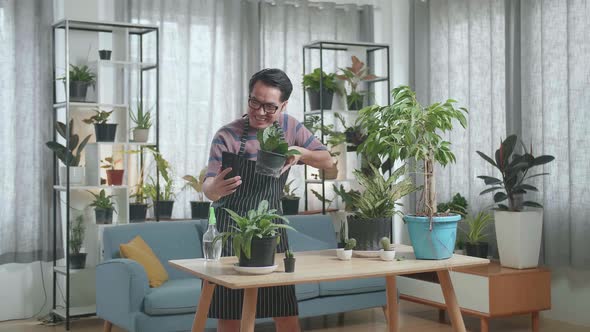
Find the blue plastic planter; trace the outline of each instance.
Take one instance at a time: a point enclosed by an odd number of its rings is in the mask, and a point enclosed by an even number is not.
[[[429,229],[429,218],[407,215],[403,218],[408,227],[409,235],[417,259],[424,259],[437,260],[446,259],[452,257],[455,245],[457,228],[457,222],[461,219],[461,215],[455,215],[444,217],[433,217],[433,228],[431,232]]]

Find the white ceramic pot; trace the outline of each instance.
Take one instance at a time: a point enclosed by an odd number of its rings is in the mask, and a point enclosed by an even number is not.
[[[543,218],[543,209],[533,209],[519,212],[503,211],[494,211],[496,236],[500,258],[500,262],[502,266],[519,269],[533,268],[538,266],[541,242]]]
[[[381,260],[386,261],[390,261],[394,260],[395,256],[395,250],[384,251],[386,250],[381,249],[379,253],[379,256]]]
[[[70,167],[70,185],[85,185],[85,167]],[[66,166],[61,166],[59,170],[59,182],[61,186],[66,186],[67,182]]]
[[[336,250],[337,256],[340,260],[351,260],[352,256],[352,250],[346,250],[342,248]]]
[[[147,142],[149,135],[149,129],[134,129],[133,132],[134,142]]]

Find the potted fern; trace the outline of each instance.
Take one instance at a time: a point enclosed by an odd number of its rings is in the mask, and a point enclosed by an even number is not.
[[[332,101],[334,93],[337,89],[335,75],[334,73],[327,74],[319,68],[315,68],[312,73],[304,75],[303,78],[302,85],[309,95],[310,107],[311,110],[320,110],[318,109],[329,110],[332,108]],[[320,81],[321,83],[321,95],[322,103],[320,107]]]
[[[90,69],[87,65],[79,66],[74,65],[70,63],[69,77],[70,101],[75,102],[85,102],[86,100],[87,90],[90,85],[94,86],[96,82],[96,76]],[[65,83],[65,76],[63,79]]]
[[[73,269],[84,269],[86,260],[87,253],[81,253],[82,245],[84,240],[85,232],[85,227],[83,217],[81,214],[76,219],[72,226],[70,230],[70,254],[69,252],[70,268]]]
[[[148,111],[144,113],[141,101],[137,103],[137,107],[136,114],[132,112],[130,114],[131,119],[135,125],[133,129],[133,138],[134,142],[147,142],[149,137],[149,130],[152,126],[151,111]]]
[[[154,215],[159,219],[171,219],[174,205],[175,194],[174,189],[174,180],[170,163],[164,159],[160,152],[150,148],[157,166],[157,173],[160,178],[159,182],[149,175],[149,182],[144,185],[143,191],[145,195],[151,199],[154,209]]]
[[[113,111],[102,111],[98,106],[95,110],[96,114],[88,118],[83,120],[83,122],[94,125],[96,140],[98,142],[113,142],[115,141],[117,125],[116,123],[107,123],[108,120]]]
[[[278,178],[288,157],[292,155],[300,155],[299,151],[294,149],[290,149],[287,143],[282,136],[282,130],[274,126],[270,126],[257,132],[257,138],[260,144],[260,149],[256,160],[255,171],[260,174]]]
[[[494,159],[477,150],[480,156],[500,172],[500,178],[492,176],[478,176],[490,188],[483,190],[480,194],[494,193],[493,200],[497,207],[494,212],[495,227],[501,266],[521,269],[534,267],[538,265],[541,241],[543,216],[542,204],[532,201],[524,201],[523,196],[529,192],[537,192],[538,188],[525,182],[536,177],[547,175],[548,173],[529,174],[530,169],[544,165],[554,160],[553,156],[547,155],[533,156],[532,145],[529,151],[521,142],[522,151],[516,152],[516,145],[518,140],[516,135],[509,135],[495,152]],[[507,206],[504,202],[509,201]],[[522,237],[521,234],[528,234]]]
[[[107,181],[107,185],[112,186],[119,186],[123,184],[123,180],[124,170],[116,169],[115,170],[116,164],[122,162],[122,159],[115,160],[113,156],[110,156],[100,161],[104,164],[100,167],[106,169]]]
[[[283,214],[286,215],[294,215],[298,214],[299,205],[300,197],[295,194],[296,188],[291,189],[291,186],[294,180],[293,179],[285,184],[284,189],[283,197],[281,198]]]
[[[116,213],[116,209],[114,207],[114,203],[111,198],[115,196],[111,195],[106,195],[104,188],[97,194],[87,190],[94,198],[93,202],[89,205],[94,207],[96,223],[99,224],[112,224],[113,212],[114,210]]]
[[[361,91],[357,91],[358,85],[363,81],[372,80],[378,77],[369,73],[369,68],[355,56],[351,56],[352,63],[351,67],[340,68],[343,74],[335,76],[339,79],[348,82],[350,89],[350,93],[346,97],[348,108],[348,110],[360,110],[363,106],[366,92]]]
[[[467,255],[482,258],[487,258],[489,244],[486,242],[487,236],[486,232],[489,225],[492,221],[492,215],[486,211],[481,211],[474,216],[472,215],[466,217],[465,222],[466,230],[464,231],[465,237],[465,250]]]
[[[401,86],[392,90],[393,104],[386,106],[375,105],[361,109],[358,120],[367,134],[365,141],[359,146],[359,150],[373,159],[398,160],[415,159],[418,165],[423,164],[421,172],[424,178],[422,196],[418,201],[416,214],[403,216],[407,224],[415,255],[419,259],[445,259],[452,256],[456,238],[457,223],[462,217],[458,214],[438,213],[435,183],[435,163],[445,166],[456,159],[450,148],[450,142],[444,141],[440,135],[453,129],[453,120],[457,120],[465,128],[467,124],[465,114],[467,110],[463,108],[455,108],[456,101],[450,99],[443,103],[437,103],[424,107],[418,103],[415,93],[408,86]]]
[[[57,122],[56,129],[59,135],[64,139],[69,135],[69,142],[67,147],[54,141],[50,141],[46,142],[46,146],[54,152],[56,157],[65,165],[59,168],[59,183],[63,186],[67,184],[67,169],[69,166],[70,174],[70,185],[85,185],[85,167],[80,165],[81,154],[91,136],[91,135],[86,136],[82,141],[79,140],[79,136],[74,133],[74,120],[72,119],[69,123],[69,132],[65,124],[61,122]]]
[[[207,219],[209,211],[210,203],[205,201],[202,187],[204,182],[207,169],[203,168],[199,174],[198,178],[191,175],[186,175],[182,177],[186,182],[185,188],[191,187],[198,195],[198,201],[190,201],[191,211],[191,219]]]

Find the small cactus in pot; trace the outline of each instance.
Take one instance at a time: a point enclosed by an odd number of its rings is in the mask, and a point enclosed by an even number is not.
[[[380,241],[380,243],[382,248],[380,251],[380,259],[384,261],[392,261],[395,257],[395,252],[394,247],[390,242],[389,238],[387,237],[383,237]]]
[[[354,249],[355,248],[357,243],[356,239],[352,238],[350,238],[345,241],[345,245],[344,248],[337,249],[337,257],[341,260],[350,260],[352,257],[352,249]]]

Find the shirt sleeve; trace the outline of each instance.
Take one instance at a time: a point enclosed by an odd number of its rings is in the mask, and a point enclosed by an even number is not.
[[[302,123],[292,117],[288,120],[294,122],[295,140],[294,145],[302,147],[312,151],[318,151],[327,150],[327,147],[321,143],[321,141],[306,128]]]
[[[208,166],[205,178],[209,177],[213,177],[217,175],[220,171],[222,163],[222,152],[228,151],[228,145],[225,138],[221,134],[219,130],[214,137],[211,144],[210,152],[208,162]]]

